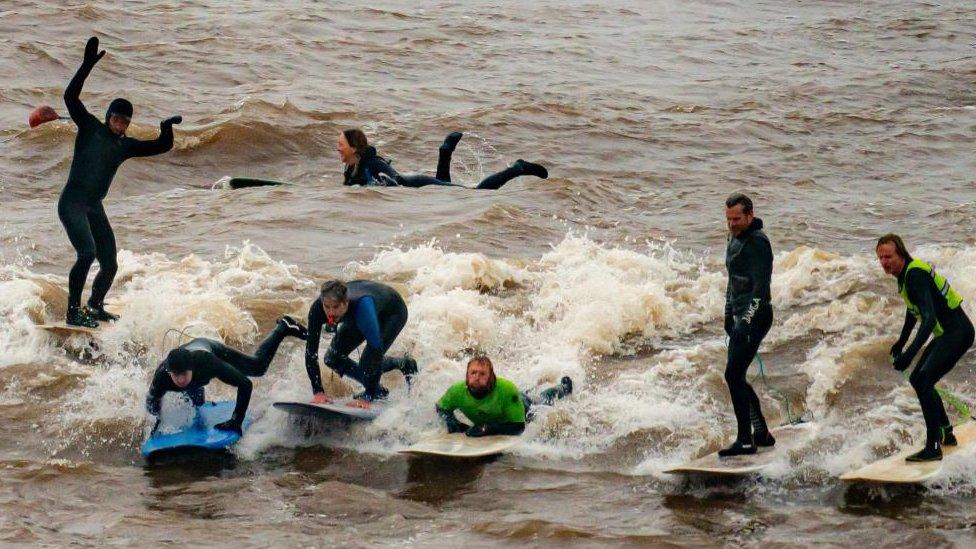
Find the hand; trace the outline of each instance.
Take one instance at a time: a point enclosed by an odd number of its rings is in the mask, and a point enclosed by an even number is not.
[[[471,426],[461,422],[457,421],[452,423],[447,426],[448,430],[448,433],[452,434],[455,433],[464,432],[471,428]]]
[[[900,353],[893,358],[893,362],[894,368],[898,371],[903,371],[907,369],[911,364],[913,358],[905,353]]]
[[[731,340],[739,340],[748,343],[750,339],[749,330],[749,325],[745,321],[740,319],[734,325],[729,336]]]
[[[182,116],[178,115],[166,119],[161,122],[160,127],[168,125],[171,126],[175,124],[180,124],[182,121]]]
[[[898,355],[902,354],[904,345],[905,344],[896,343],[889,349],[889,356],[893,358],[898,356]]]
[[[215,425],[215,429],[225,431],[235,432],[239,435],[242,435],[242,422],[232,417],[230,420],[223,422],[219,424]]]
[[[84,63],[93,66],[106,54],[105,50],[98,52],[99,42],[98,37],[91,37],[86,44],[84,56]]]
[[[475,438],[485,436],[488,434],[486,425],[478,425],[471,427],[465,431],[466,436]]]
[[[324,392],[318,392],[313,395],[313,399],[311,401],[312,404],[325,404],[333,402]]]

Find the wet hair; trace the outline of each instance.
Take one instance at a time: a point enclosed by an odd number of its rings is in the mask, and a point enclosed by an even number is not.
[[[725,202],[726,208],[731,208],[737,205],[741,205],[743,214],[751,214],[753,211],[753,202],[748,196],[742,193],[736,192],[728,196]]]
[[[913,259],[901,237],[892,233],[888,233],[879,238],[876,245],[876,250],[883,244],[894,244],[896,250],[899,256],[909,262],[913,260]]]
[[[320,299],[325,300],[333,300],[341,302],[348,301],[348,288],[342,281],[336,280],[329,280],[322,284],[320,292]]]
[[[490,372],[494,372],[493,368],[493,364],[491,360],[487,355],[482,354],[478,354],[473,356],[468,360],[467,366],[468,370],[472,364],[484,364],[488,366]]]
[[[365,151],[368,145],[368,141],[364,132],[356,127],[351,129],[347,129],[342,132],[349,145],[355,150],[358,155],[362,155]]]
[[[167,355],[165,368],[167,372],[178,374],[188,371],[191,367],[190,361],[191,355],[190,351],[181,347],[171,350]]]

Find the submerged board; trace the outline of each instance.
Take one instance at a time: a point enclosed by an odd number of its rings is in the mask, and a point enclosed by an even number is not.
[[[914,462],[909,462],[904,459],[920,449],[912,448],[846,473],[840,476],[841,480],[849,481],[883,483],[910,484],[922,483],[938,475],[942,468],[944,461]],[[953,428],[953,432],[958,442],[958,446],[943,446],[943,452],[944,458],[957,452],[964,451],[976,445],[976,422],[970,421]]]
[[[236,404],[236,401],[222,401],[218,402],[207,402],[198,408],[199,416],[182,426],[178,431],[170,433],[157,433],[150,436],[142,445],[141,452],[144,458],[150,458],[155,454],[161,452],[171,452],[190,449],[221,450],[237,442],[242,437],[234,432],[215,429],[214,426],[230,419]],[[246,431],[252,421],[249,416],[245,416],[242,428]]]
[[[816,424],[812,423],[798,423],[800,424],[780,426],[770,431],[776,439],[775,447],[759,448],[757,454],[727,457],[719,457],[717,452],[712,453],[663,472],[674,474],[701,474],[739,476],[757,473],[775,461],[786,452],[801,445],[812,437],[816,431]]]
[[[349,419],[366,420],[373,420],[383,411],[384,405],[380,403],[372,403],[367,409],[348,405],[349,399],[345,401],[321,404],[316,404],[305,402],[286,401],[282,402],[275,402],[273,406],[290,414],[323,418],[327,419],[341,417]]]
[[[232,189],[236,189],[256,187],[267,186],[278,186],[286,184],[280,181],[254,178],[240,177],[233,177],[228,180],[228,186]]]
[[[440,456],[458,458],[475,458],[486,457],[501,454],[515,446],[520,442],[520,437],[500,435],[480,437],[469,437],[462,433],[441,433],[423,439],[417,443],[399,452],[415,455]]]

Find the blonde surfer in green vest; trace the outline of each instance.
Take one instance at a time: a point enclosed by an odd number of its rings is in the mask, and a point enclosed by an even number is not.
[[[893,233],[881,236],[876,245],[876,253],[883,270],[896,278],[899,292],[907,307],[904,324],[899,338],[890,351],[895,369],[905,371],[921,349],[921,356],[909,379],[918,396],[926,425],[926,441],[925,448],[905,459],[913,462],[942,460],[942,445],[957,445],[942,401],[935,388],[936,383],[952,369],[974,342],[974,327],[961,306],[962,299],[945,278],[929,264],[911,256],[901,238]],[[918,331],[910,346],[904,347],[917,323]],[[931,336],[931,342],[922,349]]]

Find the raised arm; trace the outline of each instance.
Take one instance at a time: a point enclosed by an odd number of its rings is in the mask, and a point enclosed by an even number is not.
[[[64,101],[72,120],[79,126],[86,123],[91,116],[79,98],[85,81],[97,62],[105,55],[105,51],[98,52],[99,41],[97,37],[91,37],[86,44],[83,62],[67,86],[64,93]]]
[[[175,116],[164,120],[160,124],[160,134],[155,140],[142,141],[131,138],[125,138],[124,143],[127,157],[141,157],[152,156],[164,153],[173,148],[173,124],[178,124],[182,122],[182,116]]]

